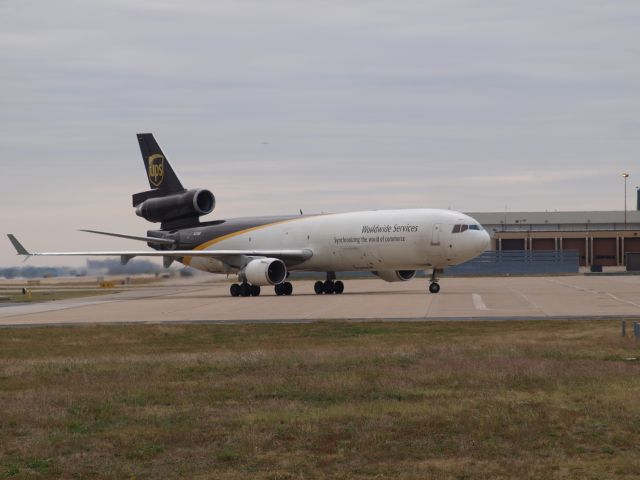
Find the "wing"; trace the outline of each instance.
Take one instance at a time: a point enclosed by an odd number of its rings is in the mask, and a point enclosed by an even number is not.
[[[298,264],[313,257],[313,252],[309,249],[265,250],[164,250],[160,251],[148,250],[116,251],[70,252],[29,252],[17,239],[14,235],[8,233],[8,237],[18,254],[28,258],[32,256],[101,256],[120,257],[123,265],[135,257],[141,256],[146,257],[163,257],[166,268],[177,258],[199,257],[214,258],[235,268],[242,268],[253,257],[264,257],[277,258],[285,262],[286,266]]]

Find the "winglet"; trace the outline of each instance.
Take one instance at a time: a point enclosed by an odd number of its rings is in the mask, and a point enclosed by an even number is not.
[[[13,234],[9,234],[7,235],[16,250],[18,255],[22,255],[29,256],[31,255],[24,247],[16,238]]]

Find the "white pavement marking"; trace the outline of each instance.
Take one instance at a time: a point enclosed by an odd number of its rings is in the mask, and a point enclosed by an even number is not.
[[[522,298],[535,308],[539,310],[542,314],[547,315],[549,315],[541,305],[540,305],[534,301],[527,295],[521,292],[518,292],[521,297]]]
[[[616,301],[630,305],[635,307],[640,308],[640,304],[636,303],[632,301],[620,298],[609,292],[601,291],[575,285],[570,284],[556,280],[549,279],[549,281],[568,287],[572,288],[576,290],[597,295],[604,294]]]
[[[522,292],[513,288],[509,288],[509,290],[516,294],[516,295],[522,299],[532,307],[540,312],[542,315],[546,316],[550,315],[544,310],[546,309],[543,308],[535,302],[528,296]]]
[[[554,279],[547,279],[547,281],[551,282],[579,291],[587,293],[596,294],[606,293],[584,287],[567,283]]]
[[[628,300],[622,299],[610,293],[607,293],[608,296],[617,301],[624,303],[640,308],[640,304],[633,302]]]
[[[481,295],[473,292],[472,297],[473,303],[476,310],[488,310],[488,309],[483,300]]]

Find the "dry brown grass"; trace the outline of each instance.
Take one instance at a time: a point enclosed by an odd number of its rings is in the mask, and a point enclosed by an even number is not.
[[[17,290],[3,293],[3,301],[9,303],[34,303],[79,298],[98,296],[108,294],[120,293],[122,290],[109,289],[95,290],[61,290],[57,289],[52,291],[42,290],[32,290],[30,295],[24,294]]]
[[[306,325],[237,325],[101,326],[0,330],[0,474],[12,478],[249,478],[280,479],[317,478],[469,478],[637,478],[640,474],[637,446],[640,442],[640,363],[624,359],[640,354],[635,340],[619,338],[618,323],[606,321],[537,322],[321,323]]]

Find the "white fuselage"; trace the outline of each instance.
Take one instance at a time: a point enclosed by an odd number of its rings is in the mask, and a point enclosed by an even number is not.
[[[487,249],[489,245],[489,235],[473,218],[456,211],[432,209],[404,209],[354,212],[300,217],[245,230],[209,242],[197,249],[219,250],[286,249],[310,249],[313,253],[311,258],[289,269],[293,271],[349,271],[414,270],[440,268],[465,262],[475,257]],[[228,273],[230,268],[216,259],[199,257],[193,257],[190,263],[192,267],[214,273]],[[454,225],[475,225],[474,229],[453,233]]]

